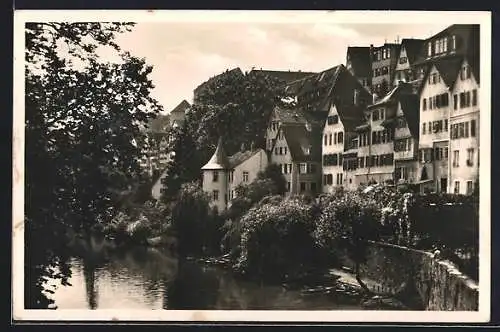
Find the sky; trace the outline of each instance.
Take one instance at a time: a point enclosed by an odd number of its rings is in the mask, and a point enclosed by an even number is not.
[[[132,31],[118,36],[117,42],[124,49],[136,56],[145,58],[147,63],[154,67],[150,77],[155,85],[152,95],[162,104],[167,113],[185,99],[191,103],[194,89],[204,81],[228,69],[240,67],[243,71],[253,69],[304,71],[318,72],[340,64],[345,64],[347,46],[374,46],[404,38],[416,38],[425,39],[446,28],[450,24],[380,24],[355,24],[320,22],[275,23],[259,22],[184,22],[138,22]]]

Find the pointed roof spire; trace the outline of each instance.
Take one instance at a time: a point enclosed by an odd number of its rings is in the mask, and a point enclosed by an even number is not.
[[[228,159],[223,147],[223,141],[222,136],[221,136],[218,141],[217,147],[213,155],[209,161],[202,168],[202,170],[210,170],[227,169],[227,168],[229,164]]]

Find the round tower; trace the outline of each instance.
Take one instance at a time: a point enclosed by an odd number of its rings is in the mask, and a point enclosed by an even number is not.
[[[218,141],[217,147],[211,159],[201,168],[203,176],[202,188],[210,197],[211,206],[216,207],[218,211],[222,211],[226,209],[228,200],[228,171],[229,165],[228,158],[224,150],[222,136]]]

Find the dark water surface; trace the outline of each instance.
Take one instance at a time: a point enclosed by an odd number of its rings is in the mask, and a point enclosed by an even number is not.
[[[303,310],[363,310],[357,303],[344,303],[330,295],[314,294],[304,295],[298,290],[287,290],[281,286],[271,285],[264,285],[258,282],[244,281],[234,277],[230,271],[217,267],[191,261],[180,263],[172,255],[153,249],[138,248],[107,256],[97,252],[87,254],[85,258],[73,258],[70,263],[72,271],[71,286],[59,286],[52,296],[58,309],[131,309],[222,310],[263,309],[280,310],[292,309]]]

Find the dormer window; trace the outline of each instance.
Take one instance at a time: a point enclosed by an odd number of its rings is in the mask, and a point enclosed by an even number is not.
[[[311,153],[311,147],[310,145],[305,147],[304,148],[304,154],[306,155],[310,155]]]
[[[432,55],[432,42],[429,42],[428,45],[428,57],[431,57]]]

